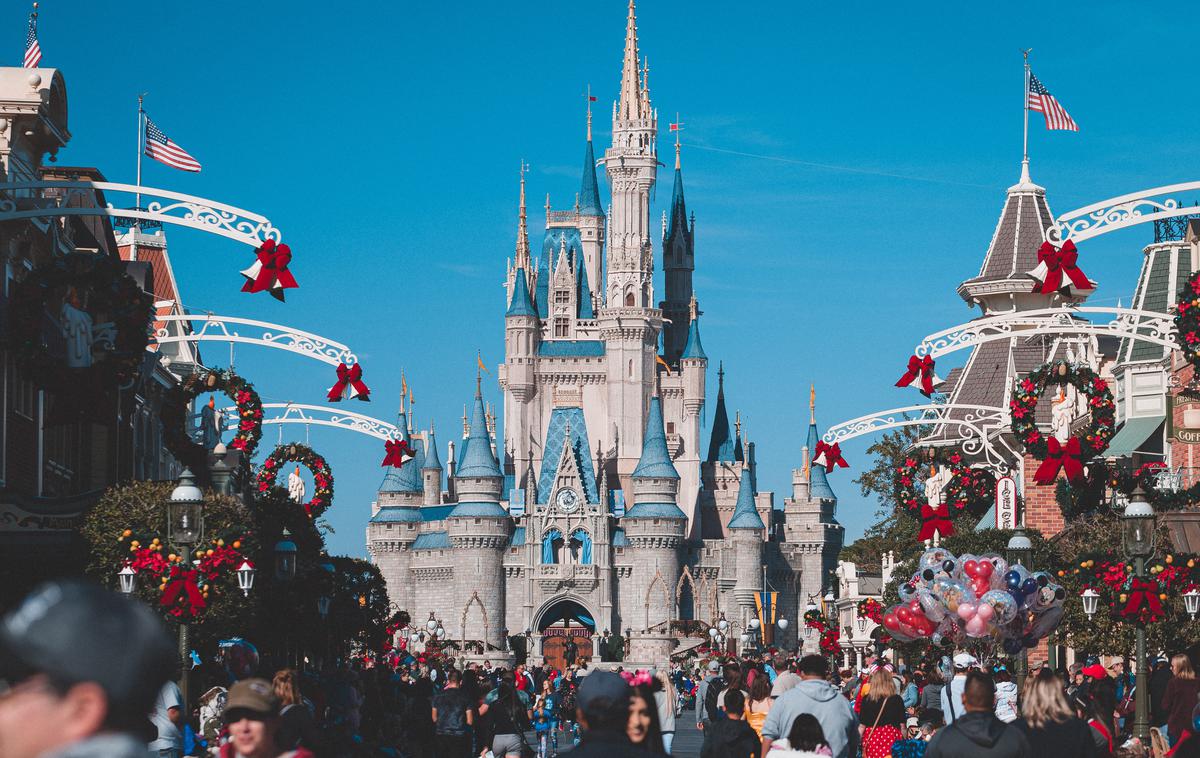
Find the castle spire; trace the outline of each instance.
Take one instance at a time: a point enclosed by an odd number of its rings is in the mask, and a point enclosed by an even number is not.
[[[810,424],[815,426],[815,384],[810,383]]]
[[[515,267],[526,272],[530,271],[530,249],[527,225],[526,192],[526,182],[525,175],[528,169],[528,164],[521,160],[520,172],[519,217],[515,256]]]
[[[719,364],[718,376],[719,380],[717,399],[707,462],[725,462],[730,463],[735,460],[735,447],[732,435],[725,402],[724,391],[724,372],[723,362]]]
[[[812,465],[808,461],[808,472],[810,483],[810,498],[817,499],[836,500],[836,497],[828,482],[826,474],[826,467],[822,465]],[[815,420],[815,387],[810,385],[810,424],[806,444],[809,456],[814,455],[819,438],[819,434]]]
[[[761,530],[766,527],[755,505],[752,477],[749,467],[744,467],[741,472],[738,494],[733,514],[728,524],[729,529]]]
[[[642,117],[643,91],[639,68],[639,55],[635,4],[634,0],[629,0],[621,85],[618,109],[618,118],[626,120],[635,120]]]

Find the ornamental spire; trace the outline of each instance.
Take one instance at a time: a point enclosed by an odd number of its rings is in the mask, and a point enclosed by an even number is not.
[[[633,120],[642,118],[643,90],[639,67],[639,55],[637,33],[635,1],[629,0],[621,85],[618,109],[618,119]]]
[[[515,259],[516,268],[521,269],[527,272],[530,270],[530,250],[527,225],[526,192],[526,182],[525,175],[529,167],[522,159],[520,170],[519,218],[518,233],[516,244]]]

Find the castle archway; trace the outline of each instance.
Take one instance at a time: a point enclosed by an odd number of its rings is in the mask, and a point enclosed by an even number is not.
[[[540,653],[542,658],[557,668],[562,669],[567,666],[594,658],[593,636],[596,632],[595,616],[581,599],[570,595],[563,595],[548,600],[534,616],[534,627],[540,638]]]

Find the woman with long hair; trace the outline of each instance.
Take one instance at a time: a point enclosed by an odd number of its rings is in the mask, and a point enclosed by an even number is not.
[[[1059,758],[1094,758],[1096,747],[1087,724],[1075,716],[1065,694],[1064,682],[1051,669],[1043,669],[1038,675],[1027,678],[1022,696],[1022,715],[1012,724],[1026,735],[1035,755]]]
[[[645,674],[645,680],[638,680],[633,683],[629,709],[629,720],[627,726],[627,735],[631,743],[649,753],[661,755],[666,754],[653,691],[652,678]]]
[[[863,696],[859,716],[864,758],[889,758],[893,743],[902,738],[902,730],[906,717],[903,701],[897,692],[892,673],[887,668],[880,666],[869,676],[867,694]]]
[[[749,690],[749,697],[746,708],[747,723],[754,729],[761,739],[763,726],[774,701],[771,697],[771,684],[768,676],[760,673],[754,678]]]
[[[1189,657],[1185,654],[1175,654],[1170,661],[1172,677],[1167,685],[1162,704],[1168,715],[1167,719],[1168,737],[1172,745],[1178,742],[1184,732],[1191,730],[1193,709],[1197,706],[1197,699],[1200,694],[1200,680],[1197,679]]]
[[[666,671],[660,669],[655,672],[654,678],[657,683],[654,687],[654,697],[659,723],[661,729],[664,752],[670,755],[676,726],[675,722],[677,699],[675,689]]]
[[[521,758],[525,749],[524,733],[531,717],[530,713],[525,707],[514,685],[513,675],[507,673],[494,692],[494,699],[490,692],[480,710],[481,715],[486,715],[490,724],[492,736],[491,749],[496,758]]]
[[[793,722],[787,738],[788,748],[777,749],[773,746],[768,755],[772,758],[820,758],[830,756],[831,750],[826,740],[820,723],[816,717],[807,713],[800,713]]]
[[[298,673],[293,669],[287,668],[277,672],[273,679],[273,689],[281,704],[280,717],[281,723],[277,738],[278,745],[289,750],[298,747],[316,749],[317,733],[314,716],[304,702],[300,689]]]

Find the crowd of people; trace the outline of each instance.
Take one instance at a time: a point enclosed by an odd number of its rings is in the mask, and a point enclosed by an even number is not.
[[[494,667],[490,664],[411,659],[397,666],[342,668],[314,675],[283,667],[264,679],[261,668],[225,686],[211,688],[188,710],[174,681],[179,655],[160,622],[146,607],[89,584],[69,582],[43,587],[0,621],[0,756],[6,758],[181,758],[185,755],[225,758],[366,758],[549,758],[568,751],[577,758],[671,755],[680,729],[696,729],[702,735],[701,758],[1027,758],[1094,758],[1157,755],[1200,758],[1200,682],[1187,655],[1155,660],[1149,684],[1152,721],[1159,744],[1149,747],[1131,738],[1135,682],[1119,663],[1107,668],[1092,659],[1059,673],[1043,666],[1030,672],[1021,691],[1003,662],[985,666],[965,651],[931,666],[908,669],[875,659],[858,672],[831,670],[826,657],[745,656],[740,660],[677,662],[658,670],[622,670],[618,664]]]

